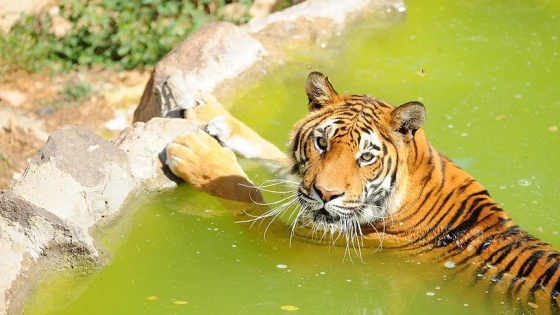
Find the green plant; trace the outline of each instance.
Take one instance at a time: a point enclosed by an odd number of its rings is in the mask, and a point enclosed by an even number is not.
[[[66,35],[57,38],[51,31],[52,22],[49,15],[24,17],[7,35],[0,35],[0,59],[5,64],[0,67],[13,66],[33,71],[41,70],[46,67],[55,71],[67,69],[75,65],[99,65],[110,68],[121,69],[129,69],[153,65],[190,33],[210,21],[223,19],[222,8],[230,1],[222,0],[141,0],[137,1],[103,0],[84,1],[80,0],[60,0],[60,16],[70,22],[72,26]],[[241,0],[240,3],[249,6],[251,1]]]
[[[41,106],[47,109],[56,109],[60,108],[67,107],[79,106],[91,96],[94,90],[91,85],[85,82],[78,81],[80,82],[71,82],[63,86],[59,97],[55,99],[47,100],[43,100],[39,102]]]
[[[41,30],[37,30],[37,27],[34,22],[36,18],[29,16],[25,16],[20,19],[19,23],[12,28],[9,34],[0,33],[0,64],[3,72],[13,68],[21,68],[30,71],[37,71],[42,69],[45,63],[49,62],[49,36]]]
[[[86,99],[92,93],[93,89],[88,83],[82,82],[78,82],[74,83],[70,83],[64,86],[61,92],[62,99],[71,102],[80,102]]]

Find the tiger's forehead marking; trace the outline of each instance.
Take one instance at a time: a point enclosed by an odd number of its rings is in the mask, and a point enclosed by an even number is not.
[[[329,139],[333,137],[337,129],[337,122],[335,118],[332,119],[327,119],[320,123],[316,128],[314,132],[315,137],[316,136],[323,136],[329,138]]]
[[[376,152],[381,151],[382,144],[381,140],[377,134],[371,130],[370,132],[366,132],[361,135],[361,137],[359,145],[359,150],[362,151],[371,151]]]
[[[349,106],[342,106],[334,110],[329,117],[318,123],[315,128],[316,132],[321,134],[332,140],[336,138],[344,138],[349,137],[350,143],[358,146],[361,151],[374,145],[379,149],[381,142],[376,130],[377,128],[376,124],[379,120],[374,106],[370,104],[345,104]],[[347,139],[341,141],[348,141]]]

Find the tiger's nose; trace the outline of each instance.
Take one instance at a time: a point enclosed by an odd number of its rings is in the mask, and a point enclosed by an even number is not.
[[[335,189],[331,190],[325,188],[319,185],[314,185],[314,190],[325,203],[329,201],[333,200],[344,195],[344,194],[345,193]]]

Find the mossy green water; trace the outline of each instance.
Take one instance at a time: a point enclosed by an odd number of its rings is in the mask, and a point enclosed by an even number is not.
[[[363,21],[346,34],[307,50],[294,51],[295,61],[273,72],[258,85],[244,89],[232,104],[234,114],[278,145],[285,146],[291,125],[307,111],[303,84],[309,71],[320,71],[328,75],[337,90],[343,93],[366,93],[386,100],[396,105],[412,100],[422,101],[427,108],[428,120],[425,128],[429,138],[438,149],[456,161],[477,178],[504,207],[516,222],[534,235],[560,248],[559,192],[560,182],[560,131],[555,131],[560,125],[560,4],[547,0],[446,2],[427,0],[408,3],[407,19],[389,28],[381,28],[373,21]],[[270,314],[290,312],[282,306],[296,306],[302,314],[431,314],[435,313],[478,314],[501,312],[515,313],[516,309],[498,295],[488,299],[484,287],[470,287],[469,277],[452,277],[452,271],[422,260],[374,248],[362,249],[363,263],[351,252],[352,262],[343,248],[316,245],[295,239],[290,242],[290,233],[277,224],[264,234],[265,227],[236,222],[241,218],[226,212],[227,205],[184,186],[177,190],[157,196],[135,211],[128,229],[117,229],[106,236],[107,247],[114,252],[114,261],[103,270],[87,276],[68,276],[64,272],[50,279],[32,300],[26,313],[79,314]],[[252,161],[242,161],[256,183],[272,178]],[[267,195],[267,201],[274,201],[279,196]]]

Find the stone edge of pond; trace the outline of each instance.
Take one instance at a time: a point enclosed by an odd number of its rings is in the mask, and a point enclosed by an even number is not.
[[[223,99],[232,91],[231,86],[262,77],[271,66],[280,65],[285,58],[285,45],[316,41],[331,37],[348,23],[366,12],[404,12],[403,0],[309,0],[300,4],[262,18],[255,18],[246,25],[240,27],[227,22],[211,23],[187,38],[156,65],[135,114],[135,124],[124,130],[113,140],[105,140],[89,129],[81,127],[64,127],[51,134],[44,145],[29,163],[21,179],[11,190],[0,191],[0,293],[4,294],[0,307],[0,314],[22,313],[29,292],[36,288],[39,276],[48,270],[70,268],[77,266],[101,267],[108,262],[109,256],[95,241],[91,233],[117,221],[122,215],[126,204],[141,198],[150,192],[174,188],[179,182],[163,164],[165,145],[178,136],[192,132],[197,128],[180,119],[181,109],[190,106],[202,92],[209,92]],[[176,91],[178,81],[182,91]]]

